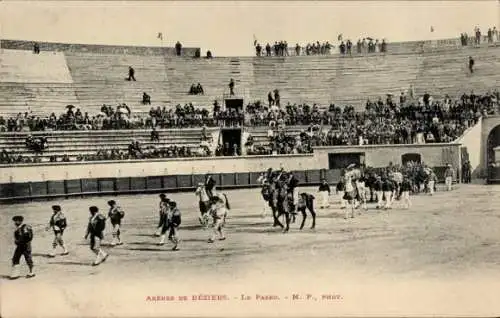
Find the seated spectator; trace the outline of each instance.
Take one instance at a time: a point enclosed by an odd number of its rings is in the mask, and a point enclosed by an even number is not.
[[[160,141],[159,136],[159,134],[155,127],[153,127],[153,128],[150,135],[150,140],[153,142],[158,142]]]
[[[208,59],[212,59],[213,58],[212,53],[209,49],[206,53],[206,58]]]
[[[142,104],[145,105],[151,105],[151,96],[149,95],[145,92],[143,92],[142,100]]]

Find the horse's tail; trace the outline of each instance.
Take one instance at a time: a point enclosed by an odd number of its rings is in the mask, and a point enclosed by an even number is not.
[[[227,196],[224,192],[223,195],[225,199],[225,203],[226,209],[230,210],[231,209],[230,204],[228,200]]]

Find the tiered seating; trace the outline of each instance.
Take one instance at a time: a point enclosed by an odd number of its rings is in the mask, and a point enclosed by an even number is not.
[[[248,71],[248,64],[241,63],[239,58],[187,59],[183,59],[176,58],[167,60],[167,75],[170,95],[172,98],[173,103],[183,105],[191,102],[194,106],[202,106],[206,107],[211,105],[215,99],[221,104],[224,94],[229,94],[229,90],[228,85],[231,78],[235,80],[235,92],[236,96],[248,99],[248,88],[251,84],[249,79],[252,73]],[[189,95],[188,92],[191,85],[199,83],[204,87],[204,95]]]
[[[292,103],[309,103],[328,104],[332,99],[332,94],[334,90],[333,82],[338,72],[339,59],[325,56],[306,56],[290,58],[279,57],[265,58],[254,58],[253,63],[253,70],[254,84],[251,91],[253,99],[258,99],[267,103],[267,93],[277,88],[280,92],[281,104]]]
[[[421,95],[428,92],[435,96],[441,97],[447,94],[454,97],[465,92],[469,93],[472,89],[477,93],[484,92],[489,89],[498,88],[498,83],[500,83],[500,47],[490,47],[478,49],[470,48],[456,51],[452,54],[429,54],[425,56],[421,70],[416,78],[414,86],[417,95]],[[470,74],[468,67],[468,61],[469,56],[473,57],[475,61],[474,74]]]
[[[253,127],[249,129],[250,136],[251,134],[252,138],[253,136],[254,144],[260,146],[269,144],[269,139],[267,134],[269,129],[269,127]],[[309,127],[305,126],[289,126],[285,129],[287,135],[295,137],[300,134],[304,129],[304,131]]]
[[[164,56],[148,56],[103,54],[99,55],[82,53],[66,53],[67,62],[74,81],[74,88],[79,101],[90,112],[98,111],[103,104],[117,105],[119,103],[125,103],[135,111],[140,110],[149,111],[150,107],[142,105],[142,94],[146,91],[151,97],[152,105],[157,106],[170,104],[169,92],[166,74]],[[135,69],[136,82],[124,80],[128,77],[128,69],[129,65]]]
[[[178,129],[158,130],[160,137],[160,142],[150,142],[150,131],[146,130],[97,131],[77,131],[33,133],[33,136],[47,136],[48,140],[49,148],[44,151],[42,157],[46,162],[50,156],[59,156],[67,155],[73,159],[79,155],[88,155],[95,154],[100,150],[119,149],[123,151],[127,151],[127,147],[133,139],[139,141],[143,147],[154,146],[159,148],[176,145],[188,147],[194,150],[199,147],[201,138],[201,128],[194,129]],[[35,156],[33,152],[28,151],[25,146],[25,140],[29,133],[9,133],[0,135],[0,148],[27,157],[31,157]],[[208,133],[214,129],[207,129]]]
[[[63,54],[55,52],[42,52],[39,54],[34,54],[29,51],[9,50],[5,49],[0,51],[0,113],[7,115],[12,115],[22,112],[32,112],[35,114],[45,114],[53,112],[59,113],[63,111],[66,105],[71,104],[78,106],[78,102],[74,93],[72,86],[72,79]]]

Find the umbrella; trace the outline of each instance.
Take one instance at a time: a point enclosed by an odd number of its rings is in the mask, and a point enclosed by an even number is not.
[[[373,38],[369,37],[365,38],[370,41],[373,41]]]
[[[69,109],[75,108],[75,106],[73,105],[67,105],[66,108]]]
[[[345,168],[347,169],[351,169],[356,167],[356,165],[357,164],[353,163],[349,165]]]

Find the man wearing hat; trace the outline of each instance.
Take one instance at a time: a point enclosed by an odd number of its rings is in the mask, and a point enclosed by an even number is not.
[[[320,208],[322,209],[326,207],[327,209],[329,206],[329,197],[331,193],[331,191],[330,187],[325,178],[322,178],[321,181],[318,191],[319,192],[321,197],[321,201]]]
[[[32,258],[31,242],[33,238],[33,231],[30,225],[24,224],[24,220],[23,216],[14,216],[12,219],[16,227],[14,234],[16,247],[12,260],[12,268],[11,279],[16,279],[20,277],[18,270],[21,256],[24,256],[26,262],[29,268],[29,272],[26,278],[30,278],[35,276],[33,269],[34,266]]]
[[[169,209],[166,215],[161,233],[161,237],[159,245],[163,245],[165,242],[165,236],[168,229],[169,233],[168,238],[174,245],[172,250],[176,251],[178,248],[179,239],[178,238],[178,229],[181,223],[181,212],[177,207],[177,203],[174,201],[169,201],[168,203]]]
[[[160,199],[159,206],[159,221],[156,232],[155,232],[154,236],[155,236],[159,237],[161,234],[163,226],[166,220],[165,221],[169,207],[168,203],[170,201],[164,193],[163,193],[159,195]]]
[[[63,253],[60,255],[67,255],[69,254],[65,246],[63,239],[63,233],[67,225],[67,220],[61,209],[60,205],[53,205],[52,207],[53,213],[49,221],[49,225],[46,228],[46,230],[52,229],[54,233],[54,239],[52,245],[52,252],[48,255],[51,257],[55,257],[56,253],[56,249],[59,244],[63,249]]]
[[[86,234],[84,239],[87,239],[90,235],[90,248],[96,255],[96,259],[92,265],[96,266],[103,262],[108,258],[108,254],[103,251],[101,247],[101,241],[103,240],[104,236],[103,232],[105,228],[106,221],[106,217],[102,214],[96,206],[89,207],[90,216]]]
[[[111,222],[113,228],[112,233],[113,238],[111,244],[113,246],[118,245],[122,245],[123,243],[120,236],[121,232],[120,229],[121,225],[121,221],[123,218],[125,213],[124,212],[122,208],[117,204],[115,200],[111,200],[107,202],[110,207],[108,214],[108,216]]]
[[[408,175],[404,175],[403,180],[401,184],[401,193],[402,203],[405,209],[407,209],[411,207],[410,193],[412,186]]]
[[[447,191],[451,191],[452,189],[452,184],[454,175],[454,171],[451,164],[447,164],[447,168],[445,172],[445,182],[447,190]]]

